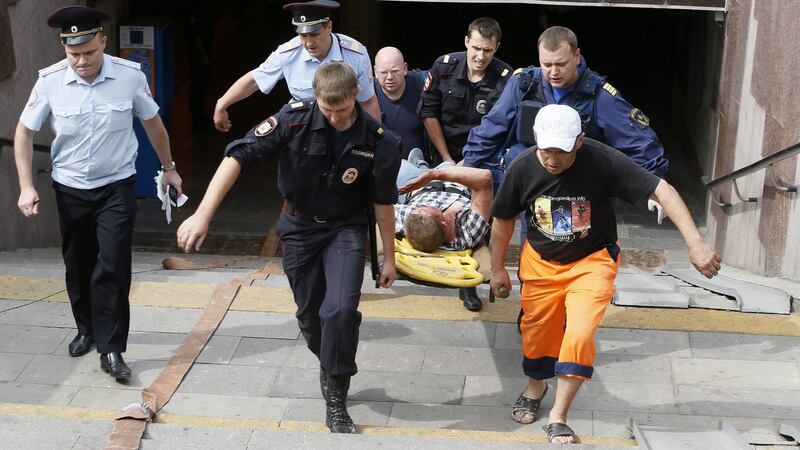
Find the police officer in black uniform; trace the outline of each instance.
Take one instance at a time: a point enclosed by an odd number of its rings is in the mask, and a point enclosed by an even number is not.
[[[363,280],[368,222],[367,208],[373,208],[385,250],[384,262],[378,280],[381,286],[390,287],[396,277],[394,255],[394,204],[397,200],[396,179],[399,167],[400,140],[397,135],[382,128],[356,101],[358,86],[355,74],[349,66],[339,62],[331,62],[320,67],[313,80],[315,100],[290,103],[237,140],[227,145],[224,158],[211,182],[197,211],[180,226],[177,235],[178,245],[186,251],[199,250],[206,235],[211,218],[243,167],[250,167],[267,154],[279,152],[278,187],[286,201],[275,231],[282,242],[284,270],[289,280],[297,307],[296,317],[309,348],[321,361],[320,379],[322,394],[326,401],[326,423],[332,432],[355,433],[355,428],[345,406],[351,376],[357,372],[355,360],[361,315],[357,309]]]
[[[497,21],[488,17],[481,17],[469,24],[465,40],[467,51],[447,54],[440,57],[433,64],[424,85],[420,108],[420,114],[431,142],[436,151],[430,158],[434,164],[444,161],[458,162],[462,160],[462,150],[471,129],[480,123],[483,116],[488,113],[501,94],[512,71],[511,67],[494,56],[500,45],[501,29]],[[459,295],[465,308],[471,311],[482,310],[482,303],[475,288],[460,288]]]
[[[431,162],[435,165],[442,161],[459,162],[462,158],[462,150],[469,132],[491,108],[500,95],[512,70],[510,66],[494,56],[500,45],[501,35],[500,25],[493,18],[483,17],[475,20],[469,25],[465,41],[467,51],[446,54],[437,58],[430,70],[424,86],[420,109],[420,116],[423,120],[427,132],[436,151]]]

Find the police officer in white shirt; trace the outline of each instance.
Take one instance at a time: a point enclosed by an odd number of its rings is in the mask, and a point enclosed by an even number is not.
[[[257,68],[245,74],[231,86],[225,94],[217,100],[213,118],[216,129],[225,132],[230,131],[231,125],[227,109],[232,105],[248,97],[259,90],[265,94],[269,94],[281,78],[286,80],[290,93],[295,100],[309,100],[314,98],[312,83],[316,71],[321,65],[331,61],[339,61],[348,65],[355,71],[360,89],[355,99],[361,104],[362,108],[379,121],[381,114],[373,84],[372,65],[366,48],[356,40],[340,33],[332,33],[331,11],[339,7],[339,3],[331,0],[314,0],[306,2],[290,3],[282,8],[292,13],[292,23],[297,34],[293,39],[281,45]]]
[[[66,285],[78,332],[68,347],[70,356],[80,356],[89,352],[94,343],[101,356],[101,368],[119,381],[130,378],[131,372],[121,355],[126,349],[130,317],[129,294],[131,279],[131,240],[137,205],[134,190],[135,163],[138,143],[131,124],[134,117],[140,120],[162,164],[164,186],[171,185],[181,194],[181,179],[172,160],[168,135],[139,64],[104,54],[106,41],[101,22],[111,20],[105,13],[86,7],[70,6],[54,11],[47,20],[49,26],[59,29],[67,58],[41,71],[19,120],[15,135],[15,157],[20,186],[19,208],[26,217],[38,215],[39,199],[32,176],[33,136],[47,120],[56,135],[51,145],[52,176],[62,235],[62,252],[66,268]]]

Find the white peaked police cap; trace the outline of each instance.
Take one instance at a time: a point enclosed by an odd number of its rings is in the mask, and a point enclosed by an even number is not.
[[[538,148],[545,149],[556,148],[566,152],[572,152],[576,139],[582,131],[580,116],[576,110],[569,106],[556,104],[550,104],[541,108],[536,116],[533,127]]]

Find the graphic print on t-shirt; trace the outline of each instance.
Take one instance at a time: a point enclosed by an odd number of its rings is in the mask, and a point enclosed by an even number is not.
[[[530,205],[532,222],[529,227],[537,229],[546,237],[555,241],[571,242],[576,238],[575,234],[580,232],[578,238],[587,238],[591,224],[591,203],[583,197],[558,197],[540,196]]]

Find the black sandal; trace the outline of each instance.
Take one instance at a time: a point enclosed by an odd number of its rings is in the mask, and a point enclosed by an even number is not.
[[[529,424],[534,422],[538,416],[538,411],[542,400],[546,394],[548,389],[547,383],[543,392],[539,399],[533,399],[525,397],[523,394],[520,394],[512,408],[511,416],[515,422],[523,424]],[[521,420],[517,418],[517,413],[522,413],[526,415],[530,415],[532,418],[528,421]]]
[[[577,437],[573,430],[566,424],[558,422],[554,422],[541,427],[547,436],[548,442],[553,443],[553,439],[557,437],[572,437],[572,443],[577,443]]]

